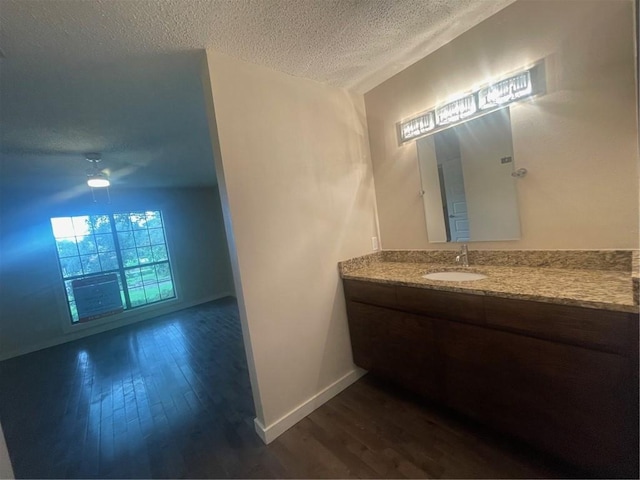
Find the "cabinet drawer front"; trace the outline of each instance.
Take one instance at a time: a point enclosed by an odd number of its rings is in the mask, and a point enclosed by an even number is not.
[[[396,304],[396,287],[391,285],[345,279],[344,282],[345,297],[349,300],[375,305],[394,307]]]
[[[621,312],[614,312],[564,305],[487,297],[485,301],[486,321],[488,326],[494,326],[539,337],[616,353],[631,354],[631,341],[638,338],[632,334],[632,315]]]
[[[483,297],[478,295],[464,294],[409,287],[397,287],[397,300],[399,308],[405,309],[412,312],[425,314],[433,318],[447,319],[457,321],[463,321],[480,324],[484,324],[483,301]]]

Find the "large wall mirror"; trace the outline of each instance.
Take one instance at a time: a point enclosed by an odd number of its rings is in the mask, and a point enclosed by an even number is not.
[[[430,242],[453,242],[519,240],[521,235],[516,186],[517,179],[512,176],[514,169],[513,151],[509,108],[504,108],[417,140],[417,145],[427,231]]]

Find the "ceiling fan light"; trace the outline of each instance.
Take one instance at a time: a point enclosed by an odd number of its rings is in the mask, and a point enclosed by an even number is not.
[[[94,188],[106,188],[110,186],[110,181],[107,175],[100,170],[97,163],[101,162],[101,154],[97,153],[86,153],[86,160],[90,162],[93,166],[93,170],[87,173],[87,183],[89,187]]]
[[[101,174],[97,174],[88,178],[87,183],[89,187],[94,188],[105,188],[110,186],[110,181],[105,175]]]

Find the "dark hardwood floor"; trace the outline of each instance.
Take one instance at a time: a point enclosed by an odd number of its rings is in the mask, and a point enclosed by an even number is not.
[[[0,414],[16,478],[461,478],[529,478],[581,476],[536,453],[446,411],[417,400],[410,395],[366,377],[341,393],[266,447],[253,431],[254,411],[236,302],[230,297],[162,317],[26,355],[0,363]]]

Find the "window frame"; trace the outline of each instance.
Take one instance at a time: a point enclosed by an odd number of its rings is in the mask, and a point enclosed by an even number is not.
[[[96,212],[60,215],[48,217],[53,239],[53,249],[55,253],[62,287],[58,298],[61,309],[64,304],[65,316],[69,318],[65,323],[65,330],[98,325],[140,315],[140,310],[149,311],[166,309],[166,305],[178,301],[180,297],[178,283],[175,275],[170,246],[170,235],[167,230],[165,218],[162,210],[156,208],[106,212]],[[114,251],[100,252],[96,245],[96,255],[100,253],[116,253],[117,268],[102,270],[102,260],[98,257],[101,271],[65,276],[61,258],[77,258],[81,263],[81,268],[84,273],[84,266],[81,259],[83,254],[77,248],[77,255],[66,257],[61,257],[58,245],[58,240],[65,237],[56,237],[53,227],[52,220],[57,218],[94,217],[108,217],[111,231],[102,233],[96,233],[92,230],[88,235],[96,242],[96,235],[110,235]],[[114,272],[118,277],[123,304],[123,310],[117,313],[82,322],[75,319],[71,309],[72,297],[69,297],[67,283],[77,279],[82,279],[109,274]],[[154,228],[162,229],[163,242],[154,244],[163,246],[166,259],[141,264],[139,255],[136,265],[125,266],[119,237],[118,233],[126,230],[117,230],[116,225],[116,216],[121,215],[129,217],[141,214],[146,215],[150,212],[157,213],[160,219],[160,227],[150,227],[145,225],[144,230],[148,231]],[[144,293],[145,303],[135,304],[131,301],[127,273],[137,269],[141,270],[149,266],[154,267],[155,282],[159,291],[160,299],[151,301],[147,300],[144,281],[140,271],[141,283],[140,287]],[[161,282],[158,277],[155,267],[159,265],[166,265],[169,271],[169,279],[171,283],[173,296],[163,298],[159,290]],[[138,247],[134,238],[134,248],[138,256]],[[134,232],[132,227],[129,231]]]

